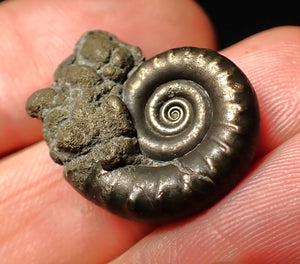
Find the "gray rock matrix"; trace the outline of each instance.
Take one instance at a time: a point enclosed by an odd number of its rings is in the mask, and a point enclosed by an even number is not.
[[[66,178],[75,182],[79,191],[83,191],[85,179],[91,175],[100,174],[104,171],[109,171],[121,166],[135,163],[140,152],[134,128],[128,111],[121,99],[123,85],[131,71],[145,60],[139,48],[120,41],[115,36],[103,31],[92,31],[84,34],[75,46],[74,53],[59,65],[54,76],[54,81],[51,88],[42,89],[31,95],[27,102],[26,109],[29,115],[43,121],[43,136],[50,149],[50,155],[55,162],[64,166],[64,174]]]

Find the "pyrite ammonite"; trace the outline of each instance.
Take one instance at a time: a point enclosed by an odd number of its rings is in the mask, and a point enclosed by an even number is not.
[[[103,31],[92,31],[84,34],[75,46],[74,53],[61,63],[55,73],[54,81],[51,87],[37,91],[30,96],[26,106],[28,114],[43,121],[43,135],[50,149],[50,155],[54,161],[64,166],[64,176],[73,187],[88,199],[118,215],[139,221],[154,222],[172,221],[204,210],[211,206],[226,194],[240,181],[251,162],[258,142],[260,127],[259,109],[255,93],[247,78],[235,64],[215,51],[201,48],[189,47],[176,48],[157,55],[145,62],[140,49],[118,40],[115,36]]]

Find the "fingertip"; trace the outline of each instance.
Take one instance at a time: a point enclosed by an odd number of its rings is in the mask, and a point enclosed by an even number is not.
[[[104,1],[100,7],[99,3],[95,5],[99,13],[106,14],[107,17],[101,23],[100,29],[106,30],[117,35],[122,40],[141,47],[146,57],[152,56],[168,49],[183,46],[197,46],[207,48],[216,49],[216,39],[214,29],[211,21],[201,6],[194,1],[186,0],[164,0],[166,1],[155,0],[150,2],[146,0],[136,0],[129,2],[118,0],[112,1]],[[113,14],[108,17],[107,14]]]
[[[236,63],[245,73],[254,87],[258,98],[261,114],[261,135],[258,150],[258,156],[262,156],[271,151],[287,140],[300,132],[299,114],[300,114],[299,104],[300,98],[298,89],[300,81],[300,26],[282,26],[261,32],[245,39],[221,51],[222,54],[228,57]]]

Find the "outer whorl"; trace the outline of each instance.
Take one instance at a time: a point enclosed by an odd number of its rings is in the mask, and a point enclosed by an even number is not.
[[[247,78],[233,62],[214,51],[200,48],[187,47],[170,50],[156,56],[145,62],[140,50],[136,47],[126,44],[107,32],[95,31],[84,34],[75,47],[74,53],[58,67],[52,87],[35,92],[27,101],[27,113],[43,121],[43,133],[50,150],[50,154],[54,161],[64,166],[64,176],[85,197],[121,216],[139,221],[162,222],[181,218],[206,209],[231,190],[243,176],[253,157],[258,141],[260,122],[258,105],[255,93]]]

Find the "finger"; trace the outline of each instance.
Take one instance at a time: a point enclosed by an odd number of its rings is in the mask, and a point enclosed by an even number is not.
[[[61,259],[66,263],[105,263],[125,250],[147,233],[153,227],[128,221],[113,215],[85,200],[64,181],[62,175],[62,167],[54,164],[48,156],[48,147],[43,143],[39,143],[15,155],[0,161],[0,217],[1,221],[0,232],[0,247],[1,263],[61,263]]]
[[[259,163],[249,176],[235,191],[231,193],[216,206],[200,216],[159,228],[144,238],[122,256],[113,262],[113,264],[154,263],[173,263],[196,263],[209,264],[213,263],[276,264],[286,263],[293,264],[299,263],[300,255],[300,211],[299,207],[300,201],[300,195],[299,191],[300,185],[300,133],[272,152],[264,161]]]
[[[261,137],[259,149],[259,155],[263,155],[271,151],[284,142],[300,132],[300,27],[282,27],[269,30],[253,36],[221,52],[234,61],[247,75],[254,87],[258,97],[261,113]]]
[[[235,263],[298,263],[300,250],[299,235],[300,213],[299,206],[300,196],[297,191],[300,187],[299,166],[299,132],[292,119],[299,120],[299,108],[291,104],[299,86],[299,29],[295,27],[285,27],[261,33],[221,52],[234,61],[244,70],[256,89],[262,111],[262,133],[260,146],[262,154],[274,150],[266,159],[261,161],[247,179],[217,205],[201,216],[161,228],[149,235],[113,263],[138,263],[141,259],[159,263],[222,263],[229,260]],[[289,111],[289,116],[282,117],[285,113],[281,108],[282,104],[287,110],[290,106],[293,111]],[[287,122],[278,129],[278,121]],[[272,100],[272,96],[276,98],[277,105]],[[264,153],[263,147],[267,149]]]
[[[55,1],[47,2],[23,0],[18,8],[13,2],[7,2],[5,12],[0,8],[1,21],[6,23],[7,38],[11,44],[17,35],[15,47],[24,56],[16,67],[24,66],[20,72],[20,81],[14,86],[17,96],[11,96],[6,85],[10,79],[17,80],[9,75],[11,69],[1,76],[1,92],[9,99],[5,106],[7,119],[0,119],[5,128],[10,128],[8,138],[6,133],[2,133],[0,147],[5,146],[5,135],[8,140],[13,136],[15,147],[21,142],[28,144],[34,137],[20,141],[18,135],[23,138],[24,134],[15,134],[18,128],[33,135],[35,126],[25,118],[17,107],[25,102],[28,93],[37,88],[48,86],[56,64],[69,54],[75,42],[84,31],[96,28],[108,30],[117,34],[124,40],[140,42],[148,57],[152,50],[156,53],[155,49],[165,49],[180,45],[196,45],[196,43],[210,43],[206,40],[202,41],[199,33],[190,35],[194,24],[196,28],[206,28],[209,32],[209,27],[203,25],[207,19],[202,17],[203,13],[191,2],[175,1],[153,2],[154,8],[149,10],[150,4],[138,2],[133,6],[141,12],[134,16],[128,16],[131,5],[126,6],[125,1],[103,2],[103,7],[96,1]],[[11,263],[29,263],[40,262],[57,263],[63,260],[68,263],[103,263],[119,254],[148,232],[151,227],[122,220],[92,205],[83,199],[62,180],[62,171],[49,160],[47,148],[43,145],[37,145],[12,157],[4,159],[1,163],[0,210],[1,218],[5,219],[0,228],[1,249],[1,258]],[[18,112],[18,122],[13,123],[15,117],[11,109]],[[157,37],[150,44],[147,37],[151,34]],[[164,36],[160,38],[161,30],[171,29],[172,23],[172,31],[166,31]],[[182,17],[184,26],[178,24],[178,17]],[[16,17],[15,25],[11,25],[11,17]],[[13,26],[22,24],[22,32]],[[132,34],[132,24],[136,24],[136,32]],[[30,24],[23,15],[25,12],[31,20]],[[124,14],[113,7],[123,7]],[[141,23],[137,23],[133,17],[140,17]],[[2,55],[10,63],[13,58]],[[108,15],[114,10],[115,16]],[[13,30],[16,35],[8,34]],[[157,18],[150,23],[150,19]],[[183,29],[187,26],[188,30]]]
[[[58,64],[71,53],[74,45],[81,35],[88,30],[99,29],[114,33],[122,40],[141,47],[147,57],[172,47],[189,45],[215,48],[215,41],[212,28],[208,19],[202,10],[192,1],[175,0],[155,1],[137,0],[131,1],[115,0],[109,1],[87,0],[67,0],[63,1],[57,0],[50,1],[44,0],[25,0],[21,1],[8,1],[0,6],[0,43],[0,155],[37,141],[41,139],[40,122],[32,120],[25,113],[25,101],[32,92],[38,89],[51,86],[53,73]]]

